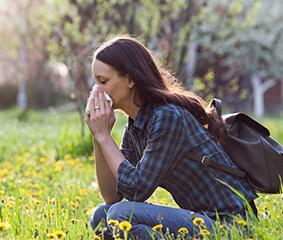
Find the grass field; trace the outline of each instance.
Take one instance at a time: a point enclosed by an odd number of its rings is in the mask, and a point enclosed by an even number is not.
[[[44,112],[30,112],[25,120],[19,121],[18,110],[0,111],[0,239],[68,239],[72,240],[97,239],[88,223],[89,217],[93,207],[102,201],[98,191],[93,165],[94,161],[91,151],[90,136],[88,135],[82,140],[80,133],[79,117],[77,113],[58,113],[52,110]],[[245,222],[238,220],[228,229],[224,226],[215,226],[215,239],[228,239],[228,233],[235,239],[283,239],[283,194],[277,195],[260,195],[256,202],[259,212],[260,222]],[[281,119],[266,119],[261,120],[269,128],[276,139],[283,143],[283,125]],[[151,202],[176,206],[168,192],[158,188],[150,199]],[[122,113],[117,113],[117,120],[113,134],[119,143],[126,118]],[[245,235],[243,230],[248,227],[253,230],[252,234]],[[210,239],[209,234],[200,236],[200,238]]]

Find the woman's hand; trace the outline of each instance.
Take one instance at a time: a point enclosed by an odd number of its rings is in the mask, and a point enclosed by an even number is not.
[[[90,101],[92,101],[92,107],[90,113],[91,114],[86,114],[85,119],[92,134],[98,142],[108,136],[111,135],[111,131],[116,120],[115,117],[114,112],[109,103],[104,95],[103,89],[99,86],[98,88],[91,97]]]

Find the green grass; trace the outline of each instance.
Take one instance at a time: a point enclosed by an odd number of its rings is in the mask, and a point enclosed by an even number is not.
[[[271,120],[268,118],[259,119],[260,124],[261,123],[269,129],[271,133],[271,136],[283,145],[283,117],[279,118],[274,118]]]
[[[0,217],[0,239],[47,239],[50,234],[63,232],[65,239],[75,240],[80,239],[96,239],[88,223],[89,216],[94,206],[102,201],[96,182],[95,171],[93,165],[94,161],[92,156],[91,139],[85,126],[86,135],[83,140],[80,135],[79,115],[75,112],[59,113],[51,110],[43,112],[30,112],[20,122],[18,118],[19,112],[16,109],[0,112]],[[261,195],[256,202],[259,212],[260,222],[247,221],[247,225],[253,230],[253,239],[282,239],[281,234],[283,230],[283,195]],[[216,226],[215,239],[228,239],[228,232],[232,235],[234,239],[247,239],[243,234],[244,223],[237,222],[228,230],[223,226]],[[271,129],[272,135],[282,143],[283,139],[283,126],[280,119],[266,119],[261,120]],[[154,203],[176,206],[169,193],[158,188],[149,200]],[[117,121],[114,127],[113,135],[119,144],[123,129],[127,119],[122,113],[117,113]],[[8,226],[5,230],[4,223]]]

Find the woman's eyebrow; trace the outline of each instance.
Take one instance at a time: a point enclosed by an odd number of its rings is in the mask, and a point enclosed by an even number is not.
[[[98,74],[99,75],[94,75],[94,77],[98,79],[99,78],[108,78],[104,75]]]

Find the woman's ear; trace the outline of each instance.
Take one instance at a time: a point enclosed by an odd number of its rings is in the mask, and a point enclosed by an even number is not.
[[[133,80],[129,79],[128,78],[129,83],[128,87],[129,85],[129,88],[132,88],[135,84],[135,82]]]

